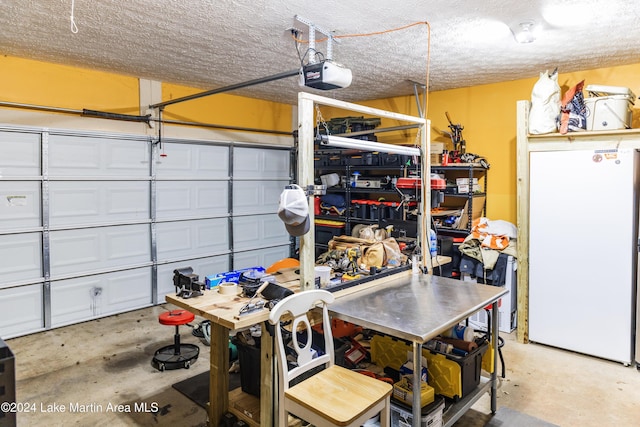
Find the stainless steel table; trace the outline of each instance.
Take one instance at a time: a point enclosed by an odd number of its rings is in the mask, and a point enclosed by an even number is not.
[[[492,303],[492,313],[498,313],[498,299],[508,291],[503,287],[499,287],[484,285],[436,276],[419,274],[401,274],[382,285],[361,290],[337,299],[328,307],[333,316],[368,328],[413,342],[414,377],[413,386],[413,426],[420,426],[421,415],[420,398],[420,380],[422,344]],[[498,316],[494,314],[491,318],[491,332],[494,355],[494,367],[489,381],[485,379],[475,391],[454,404],[445,415],[445,426],[451,426],[458,418],[478,400],[487,388],[491,386],[491,412],[496,413],[498,334]]]

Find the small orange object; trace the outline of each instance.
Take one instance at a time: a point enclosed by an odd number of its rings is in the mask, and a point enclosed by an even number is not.
[[[292,258],[284,258],[284,259],[277,261],[267,268],[265,272],[271,274],[276,272],[281,269],[288,268],[299,267],[300,265],[299,260]]]

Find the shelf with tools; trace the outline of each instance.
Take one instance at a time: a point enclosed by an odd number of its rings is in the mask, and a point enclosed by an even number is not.
[[[488,176],[488,167],[474,163],[467,164],[431,165],[432,206],[431,215],[437,233],[457,237],[464,237],[470,233],[473,221],[485,214]]]
[[[419,173],[419,167],[411,156],[370,152],[361,152],[353,150],[316,150],[314,163],[315,169],[316,184],[327,185],[326,194],[315,198],[316,249],[322,251],[326,250],[328,241],[334,236],[343,234],[350,235],[358,224],[376,225],[381,229],[392,230],[390,235],[400,238],[415,238],[417,232],[416,213],[419,196],[419,188],[416,194],[407,194],[398,190],[397,185],[400,180]]]

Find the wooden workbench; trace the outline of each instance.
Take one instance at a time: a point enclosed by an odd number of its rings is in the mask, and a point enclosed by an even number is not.
[[[240,310],[250,299],[239,295],[222,295],[215,289],[204,291],[202,296],[185,299],[173,294],[166,295],[166,301],[211,321],[210,367],[209,416],[210,424],[215,426],[229,409],[228,376],[229,366],[228,345],[230,331],[247,328],[256,324],[262,324],[260,378],[260,426],[273,426],[272,392],[274,376],[271,350],[273,338],[266,330],[264,322],[268,320],[269,312],[267,308],[247,314],[239,315]],[[386,284],[400,275],[407,276],[410,272],[405,271],[400,273],[333,292],[337,299],[342,297]],[[295,292],[299,291],[299,280],[291,275],[292,268],[281,272],[282,276],[275,275],[279,284]],[[432,262],[442,264],[451,262],[449,257],[438,256]]]
[[[229,335],[231,331],[250,327],[255,324],[262,324],[260,377],[261,391],[259,425],[264,426],[272,425],[272,410],[271,399],[273,375],[273,366],[271,360],[271,352],[273,337],[265,331],[264,323],[268,318],[269,312],[266,308],[247,314],[239,315],[241,309],[249,299],[238,295],[222,295],[215,289],[204,291],[202,296],[185,299],[172,294],[165,297],[166,301],[211,321],[210,353],[209,421],[211,426],[217,426],[229,407],[229,349]],[[296,281],[286,287],[295,288],[300,287]]]

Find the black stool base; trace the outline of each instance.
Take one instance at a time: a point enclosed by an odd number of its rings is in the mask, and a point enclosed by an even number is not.
[[[163,347],[156,351],[152,360],[152,366],[160,371],[170,370],[184,368],[189,369],[190,365],[197,360],[199,353],[199,347],[192,344],[179,344],[179,354],[176,354],[175,349],[176,349],[175,345],[170,345]]]

